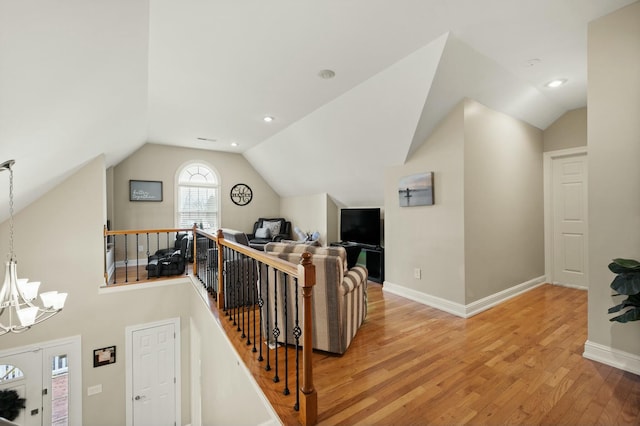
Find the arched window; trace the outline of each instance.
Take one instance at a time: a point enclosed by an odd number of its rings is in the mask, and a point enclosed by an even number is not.
[[[219,209],[220,202],[219,198],[219,185],[217,174],[209,167],[203,164],[197,163],[192,163],[185,166],[178,175],[177,194],[177,227],[182,228],[191,228],[195,223],[200,227],[207,229],[218,229],[220,224]]]

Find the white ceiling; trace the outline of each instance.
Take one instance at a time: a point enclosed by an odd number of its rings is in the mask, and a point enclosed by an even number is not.
[[[109,165],[114,165],[147,142],[242,153],[282,197],[326,192],[344,206],[382,205],[382,169],[405,161],[452,106],[466,96],[544,129],[566,111],[586,105],[586,46],[587,22],[633,2],[629,0],[326,0],[317,3],[294,0],[204,0],[18,1],[0,0],[0,161],[16,158],[16,209],[24,207],[94,157],[103,153]],[[569,83],[557,90],[544,89],[544,83],[554,78],[567,78]],[[8,193],[0,193],[0,218],[6,218]],[[317,76],[322,68],[336,71],[335,79],[324,80]],[[261,121],[264,114],[276,117],[272,124]],[[198,141],[198,137],[218,140],[214,142]]]

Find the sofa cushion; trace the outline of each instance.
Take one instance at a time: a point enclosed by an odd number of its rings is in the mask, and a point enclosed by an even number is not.
[[[279,234],[282,227],[281,225],[281,221],[279,220],[266,220],[262,222],[262,227],[257,229],[265,228],[269,229],[270,233],[271,236],[275,236]],[[260,238],[264,238],[266,237],[262,237]]]
[[[255,237],[256,238],[270,238],[271,236],[271,232],[270,228],[266,227],[262,227],[257,229],[256,228]]]
[[[327,247],[302,244],[290,244],[278,242],[271,242],[265,246],[265,251],[277,253],[299,253],[308,252],[312,254],[335,256],[339,257],[341,261],[343,272],[344,273],[348,272],[347,263],[347,257],[345,247],[333,246]]]

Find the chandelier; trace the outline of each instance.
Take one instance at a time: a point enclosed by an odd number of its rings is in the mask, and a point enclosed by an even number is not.
[[[43,306],[41,307],[36,304],[40,282],[30,282],[26,279],[17,279],[16,258],[13,245],[14,235],[13,202],[13,167],[15,160],[10,160],[0,164],[0,171],[8,170],[10,174],[9,183],[9,209],[10,213],[9,230],[9,250],[4,283],[0,291],[0,336],[9,332],[18,333],[28,330],[32,326],[48,319],[62,310],[68,293],[60,293],[56,291],[51,291],[40,294],[40,298]]]

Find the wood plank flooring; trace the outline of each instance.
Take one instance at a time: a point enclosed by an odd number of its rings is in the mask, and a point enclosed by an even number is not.
[[[319,425],[520,425],[617,425],[640,424],[640,376],[582,358],[587,326],[587,292],[550,285],[544,285],[466,320],[383,291],[380,285],[369,282],[368,317],[344,356],[313,353],[314,382],[318,395]],[[220,321],[228,331],[234,344],[286,425],[298,424],[297,415],[292,409],[292,396],[282,397],[282,383],[274,384],[271,375],[265,376],[264,362],[258,362],[228,320],[220,314]],[[290,376],[292,393],[296,387]]]

